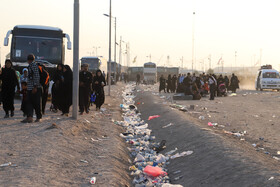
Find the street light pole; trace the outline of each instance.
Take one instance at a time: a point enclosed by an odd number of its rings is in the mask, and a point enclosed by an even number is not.
[[[116,30],[117,26],[117,20],[116,22],[117,18],[115,16],[115,37],[114,41],[115,39],[114,44],[114,61],[116,64],[116,55],[117,57],[116,52],[116,42],[117,30],[116,32],[117,28]],[[117,82],[116,77],[117,79],[116,73],[117,75],[117,72],[115,68],[114,78],[115,82]],[[115,67],[116,69],[117,65],[117,63]]]
[[[72,117],[77,120],[78,118],[78,105],[79,91],[78,93],[79,85],[79,0],[74,0],[74,34],[73,53],[73,104]]]
[[[111,4],[111,0],[110,1],[109,16],[109,70],[108,75],[109,73],[108,78],[108,94],[110,97],[111,85],[111,25],[112,11]]]
[[[192,74],[194,71],[194,44],[195,38],[194,40],[195,35],[194,37],[195,33],[194,35],[195,31],[194,32],[195,28],[195,12],[193,12],[193,22],[192,37]]]

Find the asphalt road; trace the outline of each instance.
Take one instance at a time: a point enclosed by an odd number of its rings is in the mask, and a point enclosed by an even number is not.
[[[250,147],[243,146],[237,142],[239,140],[234,140],[222,135],[206,129],[191,122],[189,117],[183,112],[171,109],[169,105],[163,104],[163,100],[158,97],[153,95],[150,91],[136,93],[136,103],[140,102],[145,104],[138,105],[138,108],[142,114],[142,119],[145,120],[152,115],[159,115],[162,117],[149,121],[147,121],[150,129],[152,129],[157,141],[166,140],[166,144],[167,148],[162,153],[172,150],[177,147],[179,152],[191,150],[195,152],[192,155],[171,160],[168,166],[168,172],[171,179],[171,183],[178,184],[185,186],[220,186],[227,187],[232,186],[236,187],[251,186],[280,186],[279,180],[279,171],[273,166],[274,161],[270,161]],[[161,128],[170,123],[175,125],[165,128]],[[181,170],[180,174],[174,174],[177,170]],[[177,180],[174,178],[181,176],[181,178]],[[138,89],[144,89],[140,86]],[[273,180],[269,180],[272,176]]]

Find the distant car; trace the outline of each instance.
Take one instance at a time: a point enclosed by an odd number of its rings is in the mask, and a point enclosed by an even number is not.
[[[258,74],[255,82],[255,86],[256,90],[258,90],[262,91],[264,89],[268,89],[280,91],[280,80],[279,73],[278,71],[271,68],[272,69],[260,69],[258,72]]]

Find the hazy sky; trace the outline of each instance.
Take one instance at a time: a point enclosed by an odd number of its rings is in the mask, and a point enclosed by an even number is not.
[[[237,66],[252,65],[253,61],[257,61],[260,57],[260,49],[262,49],[262,64],[273,64],[275,68],[280,69],[280,28],[279,24],[280,12],[280,0],[198,0],[194,1],[180,0],[112,0],[113,4],[113,16],[117,16],[117,29],[118,41],[121,34],[124,41],[130,43],[131,55],[131,62],[137,55],[137,61],[135,65],[141,65],[149,60],[147,57],[151,54],[152,60],[160,65],[167,64],[167,56],[170,56],[170,60],[169,65],[179,66],[182,55],[185,58],[184,66],[191,68],[192,48],[192,38],[193,12],[196,12],[195,17],[195,55],[196,67],[200,69],[203,59],[208,68],[208,57],[211,53],[212,62],[212,66],[217,66],[218,59],[222,56],[226,67],[227,66],[235,65],[235,51],[237,51]],[[9,52],[10,48],[3,46],[3,40],[8,30],[19,24],[45,25],[59,27],[69,34],[73,40],[73,4],[74,0],[0,0],[0,28],[1,60],[3,60],[5,55]],[[108,58],[108,18],[102,15],[109,12],[109,0],[80,0],[80,18],[81,22],[80,33],[80,57],[89,55],[94,51],[93,46],[99,46],[98,54]],[[66,64],[72,64],[72,51],[66,52]]]

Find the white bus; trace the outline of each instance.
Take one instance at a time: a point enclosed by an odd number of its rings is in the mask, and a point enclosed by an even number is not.
[[[147,84],[152,84],[156,83],[157,77],[157,68],[156,63],[150,62],[146,63],[144,65],[143,71],[144,79],[144,83]]]

